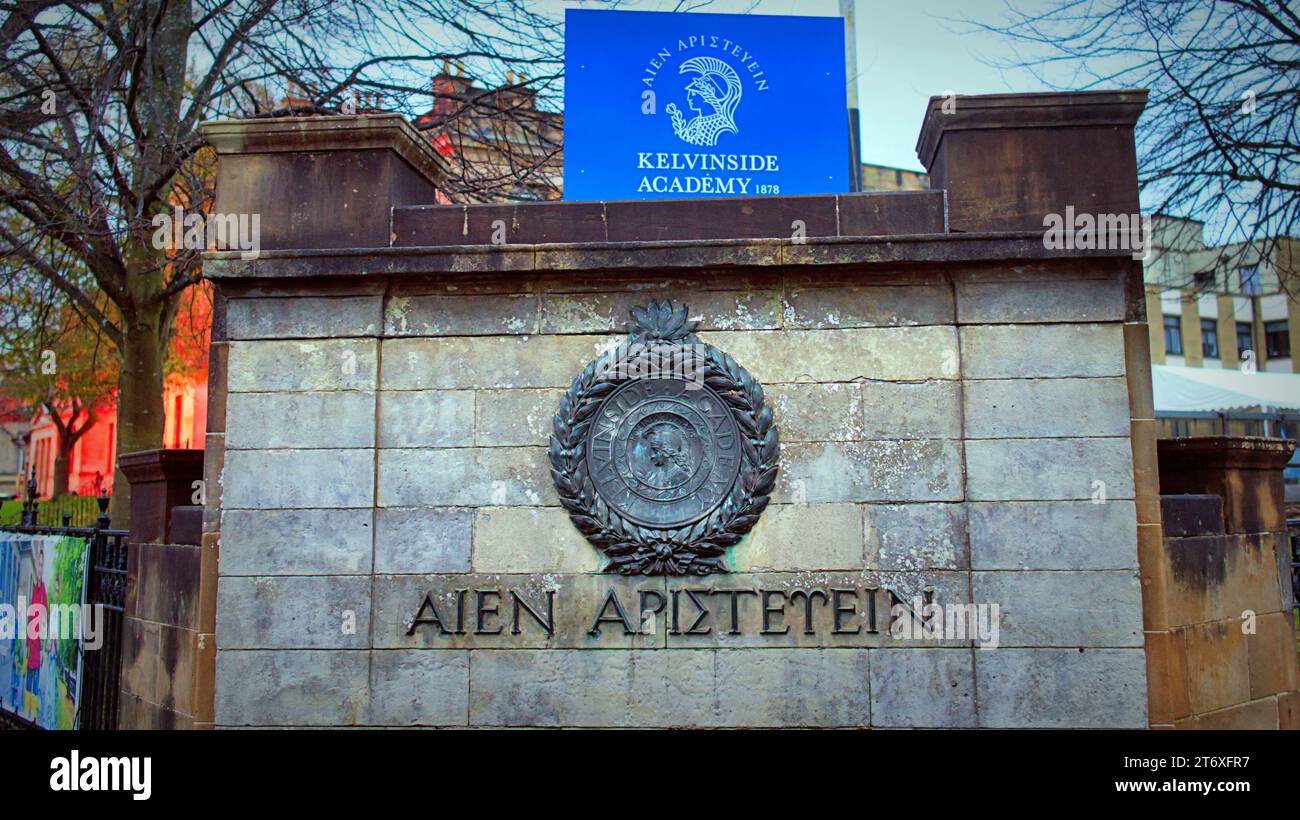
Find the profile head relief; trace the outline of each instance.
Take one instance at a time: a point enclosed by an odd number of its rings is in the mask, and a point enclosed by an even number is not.
[[[712,106],[716,113],[731,117],[742,96],[742,88],[739,76],[732,67],[720,59],[700,56],[685,60],[679,68],[679,74],[695,73],[699,74],[687,84],[688,100],[696,93]]]
[[[673,102],[664,108],[671,117],[674,133],[685,142],[697,145],[716,145],[719,134],[740,132],[734,121],[734,114],[742,96],[742,87],[739,75],[732,66],[715,57],[698,56],[683,61],[679,68],[679,74],[696,74],[685,86],[688,106],[697,115],[687,122]]]

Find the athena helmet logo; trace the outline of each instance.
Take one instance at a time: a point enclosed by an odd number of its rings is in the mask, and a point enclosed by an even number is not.
[[[739,76],[733,68],[722,60],[713,57],[697,56],[684,61],[678,70],[682,74],[692,73],[696,75],[685,87],[688,107],[697,114],[688,122],[674,102],[664,107],[671,119],[674,132],[680,139],[693,145],[714,146],[722,133],[739,133],[734,120],[734,113],[742,95],[742,88]]]

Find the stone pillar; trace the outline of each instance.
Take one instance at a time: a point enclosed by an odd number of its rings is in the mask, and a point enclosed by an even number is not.
[[[203,680],[199,670],[212,664],[212,650],[200,637],[199,626],[206,610],[208,618],[214,618],[213,601],[205,609],[201,586],[202,549],[199,545],[196,494],[201,494],[204,454],[202,450],[161,449],[122,454],[118,462],[131,486],[131,530],[128,564],[128,587],[124,616],[120,724],[122,728],[191,728],[209,695],[195,695]]]
[[[1136,215],[1139,208],[1133,127],[1148,98],[1145,90],[1032,94],[1003,94],[931,98],[917,145],[917,153],[930,174],[932,188],[947,191],[949,229],[955,232],[1041,230],[1045,213],[1064,214],[1068,205],[1078,213]]]
[[[204,451],[199,449],[157,449],[120,454],[119,465],[131,486],[131,543],[173,543],[172,530],[173,508],[180,506],[191,506],[203,475]]]
[[[1288,439],[1223,436],[1206,436],[1159,440],[1160,487],[1162,494],[1214,494],[1222,499],[1225,532],[1232,533],[1278,532],[1286,530],[1282,471],[1296,444]]]
[[[398,113],[341,117],[295,117],[254,120],[211,121],[202,125],[202,134],[220,158],[216,213],[260,215],[260,249],[381,247],[390,244],[390,211],[393,206],[437,203],[437,187],[445,177],[446,165],[433,147]]]
[[[1300,685],[1291,597],[1288,536],[1282,504],[1283,468],[1295,444],[1287,440],[1237,437],[1192,437],[1158,441],[1164,537],[1143,550],[1143,575],[1152,724],[1177,728],[1300,728]]]

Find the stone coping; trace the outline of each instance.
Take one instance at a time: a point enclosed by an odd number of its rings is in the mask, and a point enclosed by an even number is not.
[[[211,120],[200,124],[200,133],[218,155],[294,152],[313,153],[317,152],[391,149],[428,180],[437,184],[446,178],[447,164],[428,141],[400,113],[375,115],[292,117],[234,120]]]
[[[1129,250],[1050,250],[1044,247],[1042,231],[898,235],[885,237],[810,237],[806,239],[756,239],[567,243],[487,246],[478,245],[286,250],[264,251],[249,259],[237,251],[210,251],[204,254],[205,275],[213,280],[286,279],[313,277],[371,277],[472,272],[573,272],[599,270],[658,270],[662,269],[715,271],[719,269],[790,266],[883,266],[1024,260],[1063,260],[1089,258],[1130,259]]]
[[[945,192],[937,190],[899,192],[629,200],[604,200],[454,205],[412,205],[393,208],[392,246],[418,246],[673,241],[790,238],[798,231],[801,237],[872,237],[946,233]]]
[[[205,450],[196,448],[160,448],[120,454],[117,463],[131,484],[160,481],[180,478],[185,479],[201,474]]]
[[[1042,93],[1020,93],[930,98],[916,147],[918,156],[926,168],[931,168],[944,132],[963,130],[1022,128],[1050,128],[1104,126],[1133,126],[1147,103],[1148,91],[1144,89]],[[943,111],[946,102],[952,113]]]
[[[1296,445],[1289,439],[1239,436],[1199,436],[1156,440],[1160,470],[1183,470],[1214,471],[1228,468],[1243,469],[1280,470],[1286,465]]]

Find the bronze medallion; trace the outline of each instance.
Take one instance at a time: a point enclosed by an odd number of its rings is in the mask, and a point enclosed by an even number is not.
[[[752,527],[767,504],[777,471],[778,435],[760,385],[728,355],[698,340],[684,304],[654,303],[632,311],[628,340],[589,364],[562,397],[550,441],[552,473],[559,495],[575,526],[611,559],[605,570],[633,574],[704,574],[726,570],[724,552]]]

